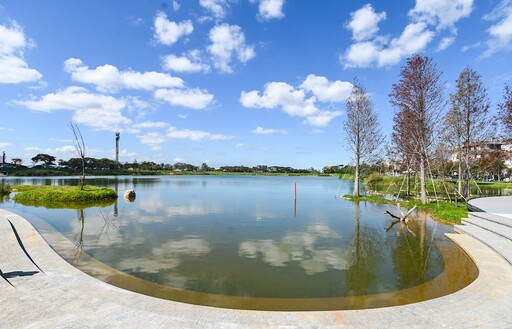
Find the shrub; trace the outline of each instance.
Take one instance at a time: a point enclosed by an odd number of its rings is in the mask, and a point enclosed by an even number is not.
[[[383,180],[382,176],[377,172],[372,172],[366,179],[365,181],[366,183],[370,188],[370,189],[375,190],[377,183]]]

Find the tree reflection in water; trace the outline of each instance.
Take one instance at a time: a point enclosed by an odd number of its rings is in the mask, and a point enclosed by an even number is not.
[[[349,265],[347,269],[347,277],[345,283],[347,295],[362,295],[369,294],[374,292],[374,285],[378,283],[379,266],[383,259],[382,247],[383,243],[381,236],[375,228],[368,226],[361,225],[360,216],[360,206],[359,202],[353,202],[355,228],[354,235],[350,244],[352,250],[349,255]]]
[[[401,288],[411,287],[431,279],[443,270],[443,261],[442,256],[434,245],[434,238],[437,226],[437,221],[431,233],[427,229],[427,213],[423,211],[416,211],[412,220],[408,222],[401,221],[392,223],[385,231],[389,232],[399,224],[395,234],[388,235],[387,242],[391,249],[391,255],[393,262],[393,269]],[[431,261],[439,266],[427,266]]]
[[[85,214],[85,210],[85,208],[77,209],[77,219],[80,224],[80,229],[75,238],[73,264],[77,263],[81,256],[84,245]],[[124,238],[124,234],[122,231],[117,225],[114,218],[110,217],[109,214],[101,209],[99,209],[99,213],[101,218],[103,219],[103,223],[99,227],[98,231],[94,234],[91,235],[96,238],[97,241],[101,239],[104,234],[108,236],[112,228],[116,230]],[[116,213],[113,215],[116,216]]]

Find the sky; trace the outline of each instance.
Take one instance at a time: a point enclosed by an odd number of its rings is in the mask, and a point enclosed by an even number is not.
[[[65,160],[76,156],[70,122],[78,125],[85,140],[87,157],[114,159],[115,153],[115,132],[120,132],[120,161],[168,163],[184,162],[200,166],[203,162],[213,167],[228,165],[267,165],[320,169],[325,166],[350,163],[351,155],[345,146],[343,130],[347,100],[355,77],[364,85],[371,99],[385,135],[391,134],[393,111],[388,96],[409,56],[417,53],[431,57],[443,75],[447,96],[454,91],[455,79],[468,65],[481,75],[494,110],[502,99],[504,84],[512,82],[512,0],[439,0],[367,1],[349,0],[177,0],[173,1],[99,0],[76,1],[62,0],[2,0],[0,4],[0,152],[4,150],[7,159],[22,158],[26,166],[37,153],[46,153]]]

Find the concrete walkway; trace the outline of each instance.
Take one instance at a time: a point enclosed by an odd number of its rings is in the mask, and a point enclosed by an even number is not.
[[[461,246],[474,260],[480,271],[479,277],[467,287],[453,294],[424,302],[395,307],[362,310],[313,312],[270,312],[231,310],[185,304],[146,296],[117,288],[87,275],[73,267],[57,255],[47,244],[35,229],[23,218],[0,208],[0,269],[2,273],[0,280],[0,328],[308,328],[508,328],[512,328],[512,267],[508,261],[486,245],[468,234],[450,234],[449,238]]]

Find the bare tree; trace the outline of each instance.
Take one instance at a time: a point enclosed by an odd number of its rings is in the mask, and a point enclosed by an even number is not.
[[[410,137],[410,133],[407,125],[414,120],[411,112],[407,110],[396,111],[393,120],[394,124],[391,139],[392,146],[400,160],[401,164],[401,169],[406,171],[406,196],[411,195],[410,178],[412,169],[416,162],[416,154],[417,154],[415,145],[413,141]]]
[[[504,132],[507,139],[512,137],[512,84],[507,84],[504,89],[503,99],[502,103],[498,104],[499,110],[499,118],[502,123]]]
[[[83,190],[85,182],[85,172],[86,162],[85,164],[86,149],[83,137],[80,130],[78,126],[72,122],[70,122],[70,127],[73,133],[74,137],[73,143],[76,151],[78,155],[81,160],[81,166],[82,172],[81,176],[79,180],[80,189]]]
[[[359,176],[360,164],[366,161],[371,161],[378,151],[384,139],[381,131],[377,116],[372,103],[363,86],[355,79],[352,89],[351,94],[346,102],[347,114],[347,118],[344,124],[345,137],[347,144],[347,148],[353,152],[355,167],[354,189],[353,194],[359,197]]]
[[[455,153],[456,153],[458,169],[458,184],[457,191],[459,195],[463,195],[463,186],[462,182],[463,168],[463,150],[464,144],[463,140],[464,128],[464,124],[462,118],[462,114],[459,107],[452,107],[450,111],[446,115],[444,123],[444,132],[443,141],[445,139]]]
[[[400,81],[392,86],[392,91],[390,94],[390,102],[398,112],[402,112],[407,113],[405,125],[404,129],[407,131],[414,146],[414,151],[418,161],[420,184],[420,198],[422,203],[428,203],[426,188],[426,174],[429,154],[440,130],[439,124],[441,120],[444,108],[446,103],[444,95],[444,85],[441,81],[442,72],[438,70],[431,58],[417,54],[407,59],[407,63],[402,69],[400,75]]]
[[[460,184],[462,177],[464,181],[463,195],[467,198],[470,192],[469,186],[470,176],[470,149],[471,143],[485,139],[489,136],[487,132],[490,125],[489,111],[490,107],[490,103],[486,89],[483,85],[480,75],[470,67],[466,67],[460,74],[456,82],[456,91],[450,95],[452,108],[446,117],[449,125],[453,125],[451,129],[449,128],[451,137],[455,142],[459,156],[459,194],[460,192]]]

